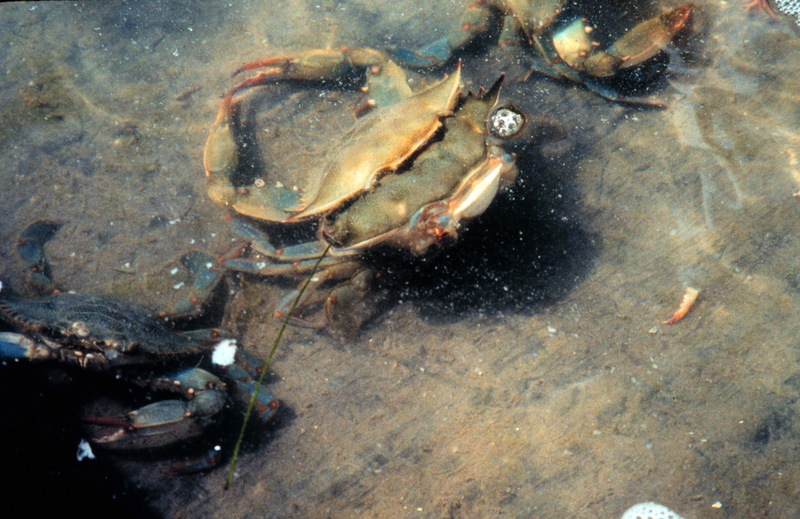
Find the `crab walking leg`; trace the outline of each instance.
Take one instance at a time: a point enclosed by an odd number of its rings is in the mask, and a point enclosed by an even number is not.
[[[359,324],[352,314],[352,310],[355,306],[366,298],[370,291],[372,281],[377,273],[372,269],[359,264],[360,271],[350,275],[349,280],[333,288],[326,299],[324,307],[326,319],[336,333],[343,338],[350,339],[357,335]]]
[[[230,222],[230,227],[234,232],[248,243],[252,249],[272,260],[287,262],[300,262],[311,259],[315,260],[322,256],[327,247],[327,243],[321,240],[312,241],[279,248],[274,247],[267,234],[250,223],[240,218],[233,218]],[[237,258],[233,257],[225,260],[226,266],[230,267],[231,260]]]
[[[314,275],[297,304],[297,309],[325,300],[325,312],[329,324],[333,312],[347,306],[349,303],[354,304],[363,299],[369,289],[369,281],[374,275],[374,271],[366,267],[359,261],[349,261],[336,264],[326,268]],[[305,284],[305,279],[298,288],[286,294],[276,307],[275,316],[282,319],[286,315]],[[290,316],[289,323],[297,326],[317,328],[325,327],[325,323],[317,323]],[[326,282],[339,279],[348,280],[335,287],[327,294],[317,292],[318,288]],[[356,292],[361,296],[356,296]]]
[[[258,390],[254,411],[260,422],[265,423],[273,417],[279,408],[279,403],[264,385],[258,386],[256,381],[259,377],[263,362],[244,351],[240,349],[237,353],[237,361],[226,368],[226,373],[235,383],[233,384],[240,402],[248,403],[253,392]]]

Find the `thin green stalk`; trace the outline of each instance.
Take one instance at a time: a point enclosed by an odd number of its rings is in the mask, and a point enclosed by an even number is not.
[[[310,273],[283,319],[269,354],[261,369],[256,388],[250,398],[243,422],[236,442],[224,485],[224,489],[228,490],[232,482],[234,474],[235,467],[243,441],[247,425],[252,414],[258,395],[263,384],[263,381],[287,327],[290,319],[312,279],[315,275],[321,262],[326,256],[331,246],[330,243],[314,265]]]

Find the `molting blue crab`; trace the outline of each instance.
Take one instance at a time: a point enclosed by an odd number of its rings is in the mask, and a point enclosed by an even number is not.
[[[379,245],[399,248],[418,256],[426,253],[431,247],[455,239],[465,223],[483,213],[497,194],[516,179],[514,146],[529,135],[526,115],[512,105],[498,103],[502,77],[487,91],[462,94],[461,66],[441,82],[415,93],[408,86],[403,71],[382,52],[369,49],[347,48],[339,50],[318,50],[267,59],[245,65],[236,72],[265,67],[262,72],[234,87],[225,97],[206,144],[204,162],[211,198],[240,214],[282,228],[297,224],[318,225],[318,240],[276,248],[260,229],[241,219],[234,220],[234,229],[246,238],[259,258],[225,258],[226,268],[266,275],[301,275],[310,272],[320,258],[322,271],[314,276],[301,304],[305,307],[323,298],[326,321],[313,323],[294,318],[294,324],[325,326],[341,336],[352,336],[359,327],[349,310],[366,296],[375,271],[362,259],[368,250]],[[343,137],[340,147],[328,155],[315,173],[318,182],[304,194],[263,179],[247,185],[235,185],[241,149],[238,123],[239,93],[253,87],[281,81],[314,81],[339,78],[354,68],[366,71],[369,110]],[[298,293],[292,292],[277,306],[279,316],[287,310]],[[339,283],[327,291],[315,290],[329,283]]]
[[[226,403],[230,390],[246,402],[256,387],[253,377],[259,365],[254,358],[241,351],[237,353],[237,362],[226,366],[210,365],[211,350],[223,339],[218,330],[175,331],[168,317],[154,314],[143,307],[128,300],[108,295],[56,292],[38,299],[22,299],[5,288],[0,295],[0,321],[11,331],[0,331],[0,358],[4,364],[10,361],[55,361],[106,373],[157,392],[177,394],[179,399],[157,401],[121,416],[88,418],[103,432],[90,441],[111,448],[136,448],[161,446],[199,435]],[[52,286],[42,247],[59,227],[58,222],[41,220],[32,224],[21,233],[17,248],[28,275],[40,289]],[[207,265],[215,261],[203,253],[191,253],[184,258],[184,264],[195,272],[199,292],[208,289],[216,282]],[[260,389],[256,410],[262,421],[268,420],[277,411],[278,403],[265,388]],[[175,469],[182,472],[212,467],[214,460],[205,457]],[[202,361],[227,381],[198,366]]]
[[[454,52],[468,45],[478,37],[490,32],[495,14],[500,14],[504,20],[500,40],[501,45],[511,45],[519,39],[518,34],[535,50],[533,70],[555,78],[565,78],[584,85],[590,90],[613,101],[650,105],[662,105],[658,100],[623,95],[604,79],[612,77],[621,71],[646,63],[662,51],[687,24],[694,8],[691,3],[677,7],[636,25],[613,41],[602,43],[601,31],[589,25],[580,3],[563,0],[476,0],[465,9],[458,22],[446,35],[416,51],[402,48],[391,49],[389,53],[398,63],[419,68],[443,64]]]

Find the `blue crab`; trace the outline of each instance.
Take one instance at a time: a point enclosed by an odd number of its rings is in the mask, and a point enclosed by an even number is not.
[[[234,87],[225,97],[205,147],[205,165],[210,197],[242,215],[283,229],[293,225],[317,225],[318,240],[276,248],[265,233],[251,222],[235,219],[233,228],[247,239],[257,258],[225,257],[226,268],[265,275],[297,276],[309,273],[319,259],[322,271],[313,278],[300,304],[305,308],[323,300],[325,320],[313,322],[294,318],[295,325],[328,326],[337,335],[352,336],[359,327],[350,310],[367,295],[375,270],[363,259],[374,246],[389,246],[422,256],[432,247],[454,240],[467,222],[483,213],[497,194],[516,179],[514,148],[529,135],[526,115],[512,105],[498,103],[502,76],[489,91],[462,94],[460,64],[450,76],[422,91],[412,93],[399,66],[378,50],[350,49],[311,51],[266,59],[243,66],[236,72],[265,67],[264,71]],[[369,110],[344,136],[340,147],[318,167],[316,186],[303,193],[264,181],[242,186],[234,183],[239,164],[239,130],[237,119],[239,93],[253,87],[281,81],[316,81],[341,77],[355,67],[366,71]],[[283,315],[297,295],[297,291],[289,293],[278,306],[277,315]],[[334,288],[317,290],[332,283]]]
[[[0,331],[0,361],[55,361],[109,374],[154,391],[177,394],[179,399],[161,400],[119,416],[88,418],[102,431],[91,442],[111,448],[124,449],[162,446],[199,435],[226,403],[231,385],[236,396],[246,401],[256,386],[253,378],[258,366],[255,359],[239,350],[237,363],[213,367],[225,380],[197,366],[202,360],[208,362],[211,351],[223,338],[217,330],[177,331],[170,326],[168,317],[154,314],[138,304],[115,296],[62,292],[56,292],[38,299],[22,299],[5,288],[0,294],[0,320],[10,331]],[[51,287],[48,265],[43,254],[43,247],[60,225],[52,220],[39,220],[22,231],[17,248],[32,283],[45,290]],[[216,277],[206,265],[214,259],[202,253],[189,253],[182,262],[196,274],[198,292],[210,289]],[[279,403],[262,387],[258,397],[256,410],[263,422],[276,412]],[[215,459],[204,457],[174,469],[180,473],[212,467]]]
[[[533,69],[554,78],[565,78],[584,85],[590,90],[611,101],[660,106],[662,102],[652,99],[623,95],[607,80],[621,71],[644,64],[660,53],[687,24],[693,10],[693,3],[685,4],[640,23],[606,46],[599,42],[595,29],[589,25],[581,10],[580,2],[574,5],[566,0],[476,0],[466,8],[457,24],[443,37],[417,50],[395,48],[387,51],[398,63],[416,67],[428,67],[443,64],[457,51],[491,30],[494,14],[499,13],[503,18],[503,26],[500,38],[502,45],[514,44],[520,34],[535,51]]]

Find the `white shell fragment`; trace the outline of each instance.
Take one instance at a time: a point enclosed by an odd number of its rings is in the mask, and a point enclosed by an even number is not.
[[[680,515],[663,505],[652,502],[643,502],[635,505],[630,508],[623,514],[621,519],[683,519]]]
[[[91,445],[85,439],[81,439],[78,445],[76,456],[78,462],[82,461],[85,459],[95,459],[95,456],[91,448]]]
[[[216,345],[212,355],[212,363],[221,366],[226,366],[231,365],[234,361],[237,345],[235,339],[226,339],[221,341]]]
[[[800,25],[800,0],[775,0],[775,4],[779,10],[790,16],[794,16],[798,25]]]

